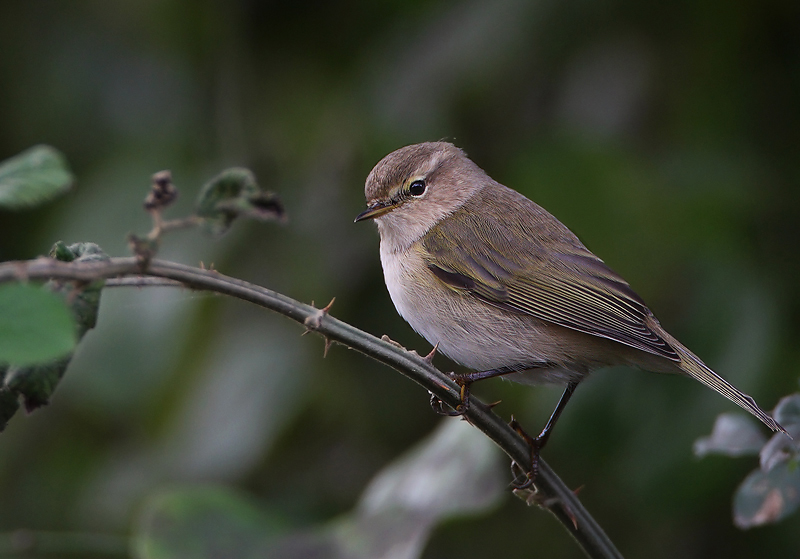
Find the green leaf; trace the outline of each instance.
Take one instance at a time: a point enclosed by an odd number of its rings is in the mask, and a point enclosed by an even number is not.
[[[205,218],[205,223],[212,233],[219,235],[227,231],[236,217],[247,217],[262,220],[270,220],[283,219],[285,215],[283,205],[275,194],[262,190],[258,185],[252,172],[244,168],[230,168],[222,172],[206,184],[201,191],[196,202],[196,215]]]
[[[497,503],[504,493],[505,479],[500,452],[489,439],[464,422],[444,420],[434,432],[409,451],[386,467],[370,482],[353,511],[325,525],[280,539],[269,556],[284,559],[331,558],[366,559],[381,558],[398,558],[413,559],[421,557],[426,543],[436,525],[448,518],[483,512]]]
[[[793,425],[800,425],[800,393],[795,393],[781,399],[775,409],[773,415],[776,421],[788,429]]]
[[[444,420],[433,432],[402,456],[383,469],[369,484],[360,498],[358,509],[360,514],[371,516],[381,516],[388,512],[395,514],[400,510],[406,511],[409,523],[413,528],[408,532],[418,532],[422,525],[433,526],[435,522],[445,518],[485,509],[497,502],[504,490],[503,466],[498,450],[490,440],[464,422]],[[398,528],[402,525],[398,516],[395,521]]]
[[[284,524],[235,493],[222,488],[202,488],[175,490],[157,495],[147,501],[141,516],[134,528],[132,551],[134,559],[201,559],[222,558],[249,559],[273,557],[284,559],[333,558],[364,559],[399,557],[410,559],[420,556],[434,527],[445,519],[483,511],[496,504],[503,494],[505,482],[499,451],[489,439],[463,422],[442,421],[434,433],[403,456],[382,470],[369,484],[354,510],[328,523],[288,533]]]
[[[43,405],[47,404],[58,383],[66,371],[72,357],[72,351],[56,359],[50,359],[31,365],[15,363],[9,367],[5,375],[5,385],[16,396],[22,394],[26,410],[30,412]],[[73,318],[72,327],[75,336],[80,340],[88,330],[95,326],[99,310],[100,299],[104,281],[98,280],[88,284],[77,284],[71,281],[51,280],[44,287],[63,301],[69,301],[69,309]],[[101,261],[109,258],[98,245],[91,243],[77,243],[69,246],[59,240],[51,249],[50,256],[60,261],[75,262]]]
[[[132,551],[135,559],[212,559],[226,557],[241,559],[260,559],[267,556],[266,552],[278,532],[282,530],[281,524],[241,495],[222,487],[200,487],[163,492],[151,497],[145,504],[141,515],[134,529]]]
[[[768,471],[756,470],[749,475],[738,489],[734,498],[734,523],[739,527],[744,529],[777,522],[795,511],[800,505],[800,465],[796,459],[780,462]]]
[[[72,358],[72,352],[65,357],[42,365],[24,366],[10,366],[6,374],[6,387],[16,395],[23,395],[26,411],[30,412],[48,403],[49,399],[66,370]]]
[[[767,444],[761,450],[759,456],[761,469],[765,471],[770,470],[780,463],[795,459],[800,451],[800,447],[797,442],[800,438],[800,394],[795,393],[781,399],[773,412],[773,417],[787,430],[789,437],[782,433],[775,433]]]
[[[15,414],[19,407],[18,395],[12,391],[4,387],[0,387],[0,432],[2,432],[10,418]],[[2,379],[4,372],[4,368],[0,366],[0,379]]]
[[[57,260],[66,262],[79,261],[105,261],[109,260],[108,255],[97,244],[89,242],[77,243],[71,245],[67,245],[62,241],[57,241],[50,250],[49,256]]]
[[[50,200],[66,192],[74,182],[74,177],[68,167],[65,157],[56,149],[46,145],[38,145],[0,163],[0,208],[16,210],[34,207]]]
[[[694,444],[693,449],[696,456],[703,457],[709,454],[720,454],[733,457],[757,454],[767,441],[766,437],[762,434],[759,428],[750,417],[739,413],[723,413],[718,416],[710,436],[697,439]]]
[[[63,299],[58,295],[40,287],[22,284],[8,284],[0,286],[0,363],[12,363],[16,365],[27,365],[46,362],[69,354],[77,343],[75,327],[72,316]]]
[[[61,293],[65,300],[70,301],[70,306],[78,328],[77,334],[80,340],[87,331],[95,326],[99,310],[100,298],[104,284],[104,280],[98,280],[88,285],[76,286],[75,282],[65,282],[53,280],[47,283],[47,287],[53,291]],[[68,246],[59,240],[51,249],[50,256],[58,260],[80,262],[105,261],[109,260],[108,256],[96,243],[76,243]]]

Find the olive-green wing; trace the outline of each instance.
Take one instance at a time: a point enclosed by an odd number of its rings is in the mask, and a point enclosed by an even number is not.
[[[505,227],[500,231],[478,216],[471,216],[469,227],[461,227],[457,236],[452,229],[455,220],[445,220],[431,230],[422,242],[429,269],[443,282],[453,289],[469,293],[505,310],[524,313],[545,321],[588,334],[609,339],[678,362],[680,358],[670,345],[646,324],[654,320],[650,311],[628,284],[588,250],[554,218],[546,214],[560,229],[557,236],[548,238],[548,250],[543,250],[544,237],[526,230]],[[465,229],[472,232],[467,239],[463,233]]]

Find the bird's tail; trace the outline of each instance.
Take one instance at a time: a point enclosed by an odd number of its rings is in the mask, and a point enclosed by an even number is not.
[[[695,379],[728,399],[750,413],[757,418],[773,431],[788,434],[786,430],[769,415],[759,407],[752,397],[742,392],[712,370],[690,351],[679,343],[671,344],[681,358],[680,368],[686,373]]]

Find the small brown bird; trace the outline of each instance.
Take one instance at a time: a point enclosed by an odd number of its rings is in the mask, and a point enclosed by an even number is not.
[[[375,219],[380,235],[380,254],[386,285],[397,311],[413,328],[448,357],[476,372],[453,376],[462,387],[463,410],[471,381],[502,375],[522,383],[565,382],[567,389],[540,436],[530,437],[534,466],[528,481],[535,477],[536,459],[560,413],[580,381],[593,369],[613,365],[630,365],[649,371],[689,375],[748,411],[774,431],[786,431],[751,398],[723,379],[665,330],[627,282],[587,249],[567,227],[533,201],[493,180],[456,146],[441,141],[407,146],[388,155],[378,163],[367,177],[365,191],[368,208],[354,221]]]

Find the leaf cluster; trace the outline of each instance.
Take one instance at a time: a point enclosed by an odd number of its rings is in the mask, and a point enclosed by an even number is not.
[[[695,454],[700,457],[712,454],[734,457],[754,455],[759,456],[759,466],[748,475],[737,489],[734,497],[733,508],[734,524],[743,529],[778,522],[800,508],[800,448],[797,443],[800,438],[800,392],[782,398],[773,412],[774,419],[785,427],[791,437],[783,433],[777,433],[767,440],[752,419],[737,413],[725,413],[718,416],[710,436],[696,440],[694,447]]]

